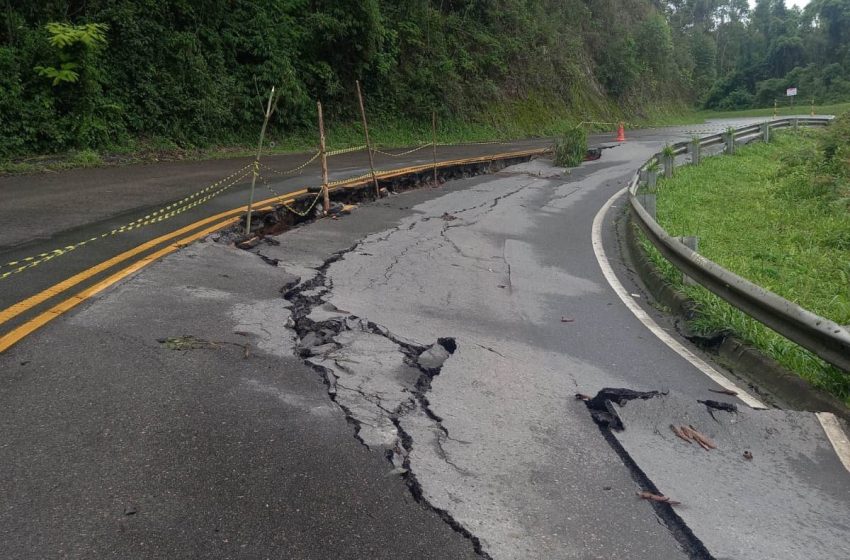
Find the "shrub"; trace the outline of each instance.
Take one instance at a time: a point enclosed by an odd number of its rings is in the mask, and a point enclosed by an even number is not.
[[[834,173],[846,176],[850,176],[850,133],[850,112],[841,115],[834,120],[828,128],[820,143],[820,148],[823,154],[825,165]]]
[[[560,138],[556,139],[554,147],[555,159],[555,164],[564,167],[577,167],[584,160],[587,150],[587,135],[585,131],[582,127],[578,126],[573,128],[568,129]]]

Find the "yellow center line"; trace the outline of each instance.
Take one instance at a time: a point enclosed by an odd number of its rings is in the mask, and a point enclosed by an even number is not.
[[[133,273],[188,244],[238,221],[234,215],[246,211],[248,207],[244,206],[214,215],[139,245],[52,286],[0,312],[0,325],[92,277],[155,246],[212,222],[215,224],[180,240],[144,257],[88,288],[68,298],[20,326],[0,337],[0,353],[43,326],[86,300]],[[511,157],[542,154],[547,149],[533,149],[521,151],[438,162],[437,167],[489,161]],[[275,203],[286,202],[307,193],[307,188],[260,201],[256,206],[258,210],[268,209]],[[424,164],[377,173],[380,178],[387,178],[432,169],[435,164]],[[347,188],[371,182],[371,178],[350,180],[339,184],[338,188]]]
[[[159,259],[182,248],[194,241],[237,221],[239,218],[230,218],[193,234],[148,255],[90,287],[68,298],[19,327],[0,337],[0,354],[16,343],[36,330],[110,286]]]
[[[223,219],[245,210],[244,207],[223,212],[184,227],[168,234],[163,235],[133,248],[81,272],[38,293],[11,306],[0,312],[0,325],[90,278],[153,247],[215,221]],[[300,190],[280,197],[261,201],[260,205],[267,204],[277,201],[282,202],[307,192],[305,190]]]

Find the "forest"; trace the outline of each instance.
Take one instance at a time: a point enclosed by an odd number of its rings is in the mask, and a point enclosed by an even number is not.
[[[742,0],[5,0],[0,31],[0,158],[82,149],[109,150],[147,139],[179,146],[243,144],[256,135],[263,96],[275,85],[282,93],[271,136],[297,133],[314,128],[316,99],[324,102],[330,122],[356,122],[355,79],[362,82],[373,120],[424,124],[435,110],[441,122],[529,121],[523,133],[532,134],[552,119],[650,119],[656,110],[729,109],[772,105],[790,87],[798,87],[801,100],[850,101],[850,0],[814,0],[804,9],[788,8],[782,0],[758,0],[753,9]]]

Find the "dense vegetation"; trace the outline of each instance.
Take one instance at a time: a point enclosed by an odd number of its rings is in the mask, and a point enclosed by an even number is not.
[[[799,90],[798,103],[807,105],[813,98],[819,103],[850,101],[850,0],[813,0],[802,10],[796,7],[788,8],[783,0],[757,0],[752,11],[746,0],[671,0],[670,20],[675,36],[699,53],[694,80],[698,102],[711,109],[734,109],[773,105],[776,99],[781,104],[789,104],[785,89],[795,87]]]
[[[804,130],[779,134],[771,144],[757,144],[741,149],[737,155],[709,158],[700,167],[680,167],[675,178],[661,181],[658,193],[658,220],[672,235],[696,235],[700,237],[700,253],[742,276],[818,314],[843,325],[850,324],[850,147],[850,113],[840,118],[826,130]],[[850,402],[850,378],[731,306],[701,287],[681,285],[681,276],[657,251],[651,250],[655,263],[699,304],[699,317],[693,326],[702,333],[711,334],[731,328],[738,336],[755,345],[807,379]]]
[[[281,106],[271,130],[272,139],[312,134],[316,99],[323,100],[332,127],[356,122],[353,82],[362,80],[372,118],[387,129],[426,129],[432,109],[437,110],[442,128],[484,127],[489,134],[509,135],[562,132],[567,124],[590,118],[607,120],[646,117],[682,103],[703,103],[716,108],[768,102],[789,83],[800,86],[802,96],[840,97],[850,92],[847,79],[850,0],[817,0],[804,12],[786,9],[780,0],[762,0],[750,15],[743,0],[378,0],[4,0],[0,18],[0,158],[84,148],[111,149],[131,147],[138,141],[186,146],[245,143],[257,132],[261,98],[273,84],[282,89]]]
[[[491,126],[510,121],[528,122],[527,133],[551,123],[553,116],[614,117],[680,98],[688,82],[671,63],[673,48],[666,20],[647,0],[226,0],[7,0],[0,27],[0,156],[90,147],[98,149],[124,145],[137,138],[165,139],[182,145],[241,142],[257,133],[261,95],[275,84],[285,92],[271,135],[304,129],[315,121],[315,100],[322,99],[332,123],[354,118],[356,106],[352,93],[355,78],[363,81],[372,117],[428,123],[433,109],[444,123],[478,120]]]

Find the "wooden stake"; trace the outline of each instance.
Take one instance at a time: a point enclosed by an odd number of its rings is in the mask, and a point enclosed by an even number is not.
[[[437,163],[437,144],[436,121],[436,111],[432,111],[432,140],[433,150],[434,172],[434,188],[439,186],[438,178]]]
[[[369,159],[370,168],[376,192],[376,199],[381,197],[374,166],[374,158],[369,135],[368,126],[365,110],[365,107],[359,81],[357,79],[356,86],[360,109]]]
[[[272,108],[275,92],[275,88],[273,85],[269,98],[264,117],[264,121],[261,129],[256,157],[254,162],[254,166],[251,186],[246,218],[246,235],[250,235],[251,229],[252,209],[254,200],[256,181],[259,174],[259,163],[263,144],[269,120],[272,114]]]
[[[327,215],[330,209],[329,192],[329,185],[326,144],[322,107],[321,102],[317,102],[318,118],[320,141],[321,167],[322,171],[322,182],[323,208],[324,214]]]

